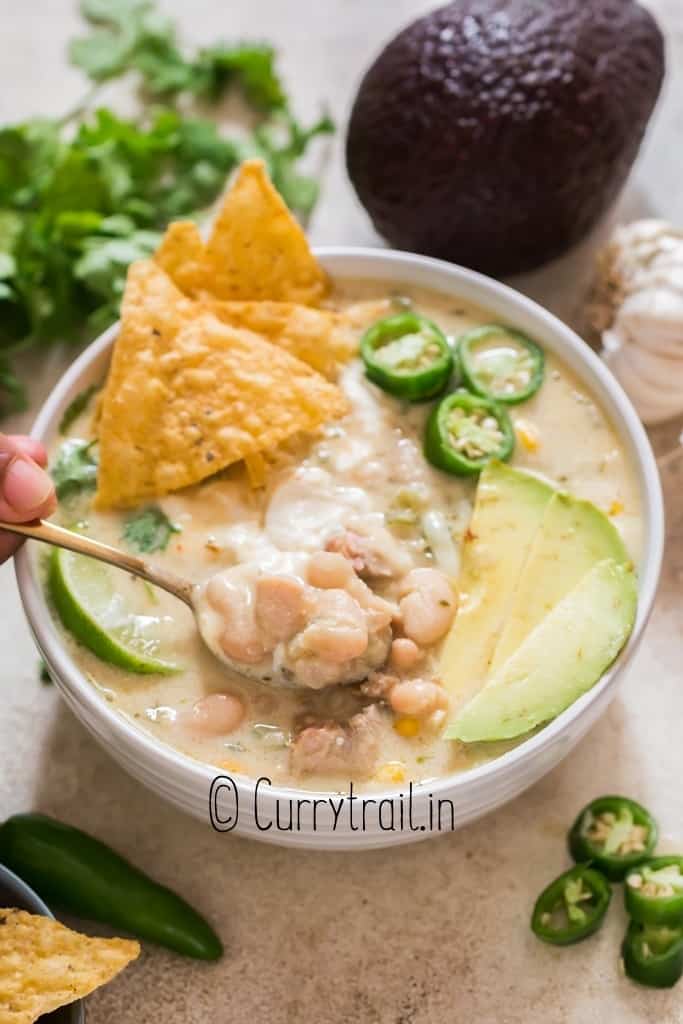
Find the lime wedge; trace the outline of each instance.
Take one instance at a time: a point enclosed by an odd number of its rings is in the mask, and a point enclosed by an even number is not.
[[[48,578],[49,592],[62,622],[77,640],[103,660],[134,673],[143,674],[171,674],[180,670],[178,666],[157,656],[161,645],[153,633],[158,620],[132,612],[116,587],[115,572],[96,560],[61,549],[55,548],[50,556]]]

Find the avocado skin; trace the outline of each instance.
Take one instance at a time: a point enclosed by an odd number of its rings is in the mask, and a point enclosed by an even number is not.
[[[365,75],[352,110],[347,137],[347,168],[353,185],[379,233],[394,246],[450,260],[498,276],[530,270],[558,256],[583,237],[618,196],[637,154],[664,77],[664,41],[655,20],[634,0],[458,0],[414,22],[389,43]]]

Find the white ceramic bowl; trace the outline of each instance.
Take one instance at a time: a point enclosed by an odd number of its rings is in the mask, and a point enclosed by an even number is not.
[[[442,829],[450,828],[452,815],[457,828],[509,801],[553,768],[574,746],[602,714],[615,693],[619,676],[633,656],[652,608],[661,566],[664,531],[663,506],[658,471],[646,434],[626,395],[599,359],[575,333],[534,302],[498,282],[462,268],[420,256],[376,249],[326,248],[316,252],[331,275],[429,287],[482,306],[500,320],[516,325],[563,359],[606,411],[637,471],[644,521],[645,545],[640,568],[638,617],[628,645],[597,685],[545,728],[498,759],[469,771],[414,787],[411,800],[404,784],[402,798],[396,790],[370,794],[376,803],[366,805],[366,828],[361,828],[362,795],[332,807],[324,794],[273,786],[241,777],[215,782],[216,770],[187,757],[135,727],[99,695],[73,661],[52,618],[28,551],[22,551],[17,559],[17,575],[25,611],[39,647],[62,694],[73,712],[121,765],[146,786],[181,809],[208,822],[212,805],[214,827],[285,845],[326,849],[357,849],[390,845],[421,839],[436,831],[438,800],[452,802],[442,804]],[[78,391],[103,378],[117,329],[115,324],[86,350],[59,382],[37,419],[33,434],[48,445],[54,436],[63,410]],[[288,831],[278,828],[276,810],[283,825],[288,823],[290,805],[300,799],[309,801],[301,806],[301,827]],[[314,822],[310,800],[320,797]],[[395,828],[388,831],[391,811]]]

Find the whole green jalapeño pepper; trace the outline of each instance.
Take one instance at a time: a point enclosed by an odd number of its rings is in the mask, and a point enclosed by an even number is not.
[[[424,445],[424,453],[428,461],[439,468],[457,476],[470,476],[478,474],[490,460],[497,459],[503,461],[509,458],[514,448],[514,430],[507,411],[490,400],[459,390],[441,400],[432,412],[427,424]]]
[[[221,941],[205,920],[182,899],[170,890],[156,883],[107,846],[84,832],[39,814],[22,814],[10,818],[0,826],[0,861],[32,886],[47,902],[79,917],[103,922],[187,956],[207,960],[219,959],[223,951]]]
[[[671,855],[654,858],[641,863],[626,875],[624,893],[626,909],[632,919],[643,924],[660,924],[675,927],[683,927],[683,856]]]
[[[683,928],[673,928],[667,925],[652,925],[631,921],[622,944],[622,956],[626,974],[633,980],[645,986],[660,988],[671,988],[679,979],[683,973]]]
[[[580,812],[569,833],[568,842],[572,857],[578,862],[589,862],[613,881],[620,881],[636,866],[651,856],[657,841],[658,833],[657,824],[647,810],[635,801],[619,796],[606,796],[594,800]]]
[[[579,941],[593,934],[602,924],[611,899],[611,886],[600,873],[584,865],[577,865],[560,876],[547,887],[538,898],[532,913],[531,926],[535,935],[543,941],[556,945],[568,945]]]
[[[542,349],[522,332],[496,324],[488,324],[470,331],[459,338],[456,350],[456,359],[464,384],[474,393],[501,403],[512,405],[521,403],[532,397],[540,389],[544,376],[544,354]]]
[[[453,370],[453,356],[446,337],[435,323],[413,312],[406,312],[380,320],[367,330],[361,341],[360,350],[368,378],[390,394],[409,401],[418,401],[438,395],[447,385]]]

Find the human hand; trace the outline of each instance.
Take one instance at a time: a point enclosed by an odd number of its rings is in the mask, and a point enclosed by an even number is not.
[[[42,444],[26,436],[0,434],[0,520],[16,523],[27,522],[50,515],[56,507],[56,497],[52,481],[44,469],[47,463],[47,456]],[[0,531],[0,564],[12,555],[22,542],[21,538],[6,531]]]

